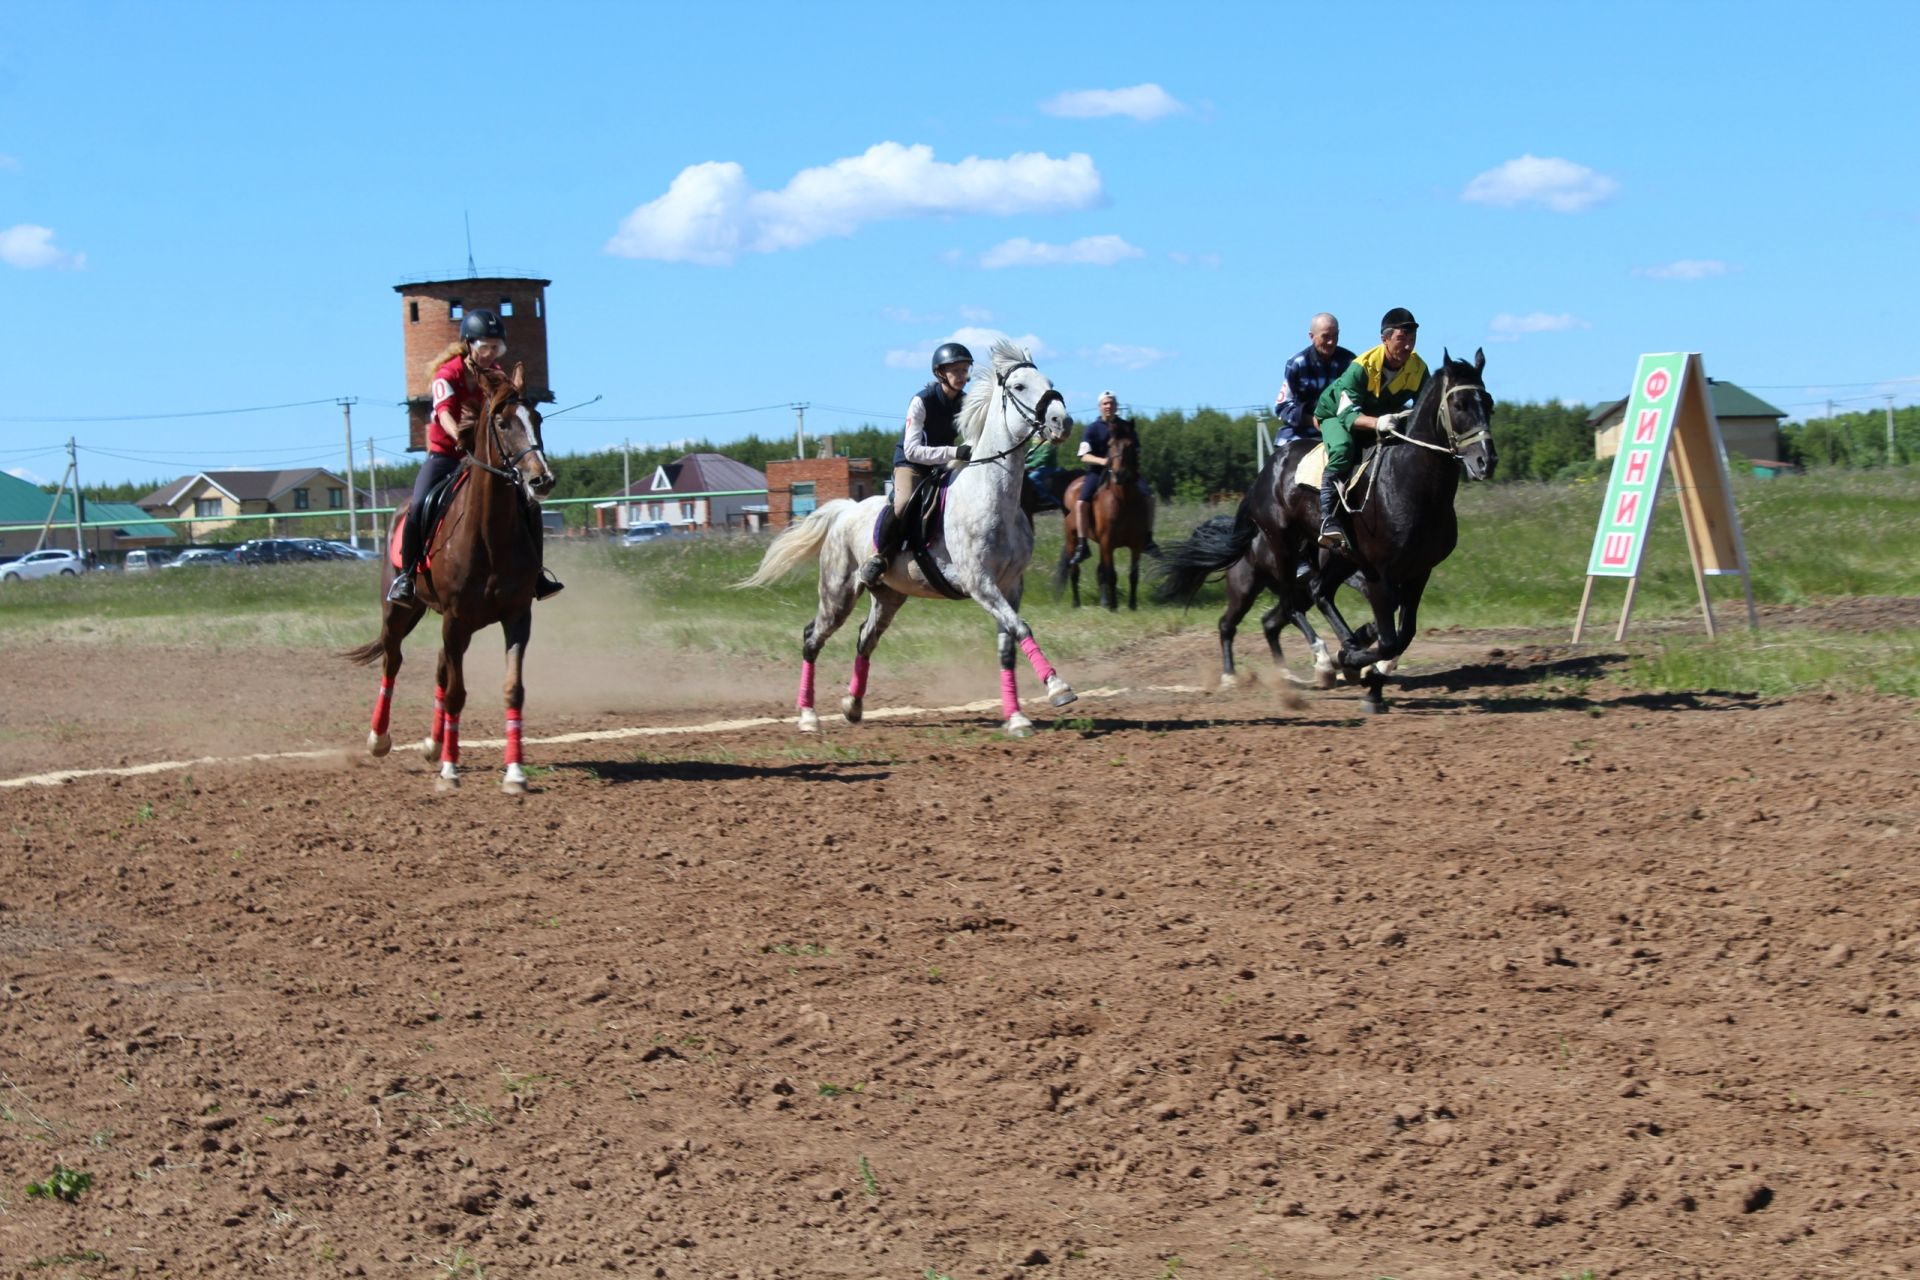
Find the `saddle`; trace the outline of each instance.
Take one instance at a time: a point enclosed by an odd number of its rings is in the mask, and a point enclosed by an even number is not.
[[[430,490],[422,507],[422,568],[431,568],[431,549],[433,537],[451,506],[454,495],[465,482],[470,470],[463,466]],[[397,571],[407,568],[401,563],[405,526],[409,512],[403,511],[397,515],[389,535],[389,562]]]
[[[1318,491],[1324,474],[1327,456],[1325,443],[1316,445],[1302,457],[1295,470],[1295,486]],[[1362,451],[1361,459],[1347,480],[1338,486],[1343,498],[1351,487],[1357,485],[1375,460],[1378,446],[1369,446]]]
[[[905,508],[898,516],[899,532],[905,546],[920,568],[927,583],[950,599],[965,599],[966,593],[953,586],[940,571],[931,553],[931,547],[943,532],[946,489],[959,472],[944,469],[924,476],[918,480]],[[875,538],[877,546],[877,520]]]

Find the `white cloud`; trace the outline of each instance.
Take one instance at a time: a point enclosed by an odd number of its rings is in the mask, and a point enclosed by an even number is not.
[[[1591,328],[1590,323],[1569,313],[1530,312],[1524,315],[1500,313],[1490,321],[1489,328],[1495,340],[1512,341],[1529,334],[1560,332]]]
[[[1003,160],[970,156],[956,163],[938,162],[928,145],[903,146],[890,141],[875,145],[862,154],[798,172],[780,191],[756,190],[738,163],[709,161],[682,169],[665,194],[631,211],[604,249],[617,256],[726,266],[743,253],[767,253],[799,247],[830,236],[848,236],[865,223],[914,216],[949,214],[1005,215],[1087,208],[1101,200],[1103,183],[1091,157],[1081,152],[1057,159],[1042,153],[1017,153]]]
[[[883,361],[890,368],[929,370],[932,353],[939,344],[949,341],[956,341],[966,346],[976,358],[976,370],[983,366],[994,343],[1011,336],[998,329],[973,326],[963,326],[940,338],[928,341],[916,348],[888,350]],[[1015,345],[1026,348],[1037,361],[1056,354],[1049,345],[1032,333],[1009,338]]]
[[[1683,259],[1655,266],[1633,268],[1630,274],[1637,277],[1659,280],[1695,281],[1725,275],[1739,269],[1723,261]]]
[[[1150,346],[1104,343],[1090,350],[1083,350],[1080,354],[1098,364],[1119,367],[1131,370],[1140,370],[1173,357],[1175,353]]]
[[[49,267],[84,267],[86,255],[65,252],[53,244],[53,229],[32,224],[19,224],[0,231],[0,261],[17,268],[30,269]]]
[[[1523,155],[1476,176],[1460,194],[1465,201],[1503,207],[1525,204],[1540,204],[1555,212],[1576,213],[1608,199],[1619,189],[1616,180],[1564,158]]]
[[[1016,237],[993,247],[981,255],[980,264],[983,268],[996,269],[1014,266],[1079,265],[1107,266],[1125,260],[1144,256],[1142,251],[1117,235],[1109,234],[1085,237],[1066,245],[1057,245]]]
[[[16,467],[7,469],[6,474],[25,481],[35,485],[45,485],[51,483],[47,478],[25,467]]]
[[[1049,115],[1070,118],[1090,118],[1126,116],[1142,122],[1187,110],[1186,106],[1174,98],[1155,82],[1119,89],[1099,89],[1063,92],[1040,104],[1040,110]]]

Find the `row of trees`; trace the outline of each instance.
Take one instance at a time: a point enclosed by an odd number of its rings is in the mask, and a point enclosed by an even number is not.
[[[1164,499],[1190,501],[1245,491],[1256,473],[1256,419],[1249,413],[1232,414],[1204,408],[1136,417],[1142,440],[1142,468],[1150,486]],[[1496,409],[1493,430],[1498,459],[1497,481],[1566,481],[1605,473],[1609,463],[1594,460],[1589,406],[1552,401],[1502,403]],[[636,448],[628,456],[618,449],[555,457],[556,498],[606,497],[619,493],[629,464],[634,484],[645,484],[656,469],[690,452],[718,452],[764,472],[769,462],[792,457],[792,438],[751,436],[727,443],[705,441]],[[1787,424],[1783,429],[1783,460],[1806,466],[1879,467],[1889,462],[1885,412],[1875,410]],[[871,458],[884,471],[898,437],[897,427],[862,426],[833,433],[836,453]],[[1895,464],[1920,459],[1920,405],[1895,411]],[[159,481],[85,487],[92,500],[131,501],[163,483]],[[405,462],[378,467],[375,479],[379,489],[410,487],[419,463]],[[1076,426],[1062,446],[1062,461],[1073,458],[1080,431]],[[588,514],[574,507],[570,520],[585,521]],[[364,471],[355,478],[364,489]]]

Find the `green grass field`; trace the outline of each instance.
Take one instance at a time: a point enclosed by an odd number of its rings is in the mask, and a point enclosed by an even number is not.
[[[16,584],[0,592],[0,637],[15,644],[39,638],[108,643],[345,647],[370,638],[377,623],[377,567],[370,562],[167,572]],[[765,539],[721,538],[663,541],[630,549],[599,542],[555,546],[552,561],[571,587],[561,618],[592,618],[638,644],[723,658],[789,660],[814,603],[814,577],[804,569],[773,588],[743,592],[727,589],[756,565]],[[1764,482],[1737,478],[1736,491],[1759,602],[1794,604],[1844,597],[1920,595],[1920,467],[1873,471],[1831,471]],[[1422,628],[1543,629],[1547,640],[1565,639],[1577,607],[1603,486],[1518,484],[1461,488],[1461,545],[1437,573],[1422,610]],[[1855,688],[1920,697],[1920,631],[1906,628],[1860,633],[1786,630],[1746,636],[1736,579],[1709,581],[1727,634],[1714,643],[1684,627],[1635,641],[1629,679],[1649,687],[1745,689],[1768,694],[1810,688]],[[1059,521],[1045,518],[1024,611],[1051,652],[1064,660],[1117,651],[1143,638],[1213,628],[1222,597],[1214,586],[1186,611],[1145,602],[1138,613],[1075,610],[1053,596],[1048,578],[1060,544]],[[914,603],[902,611],[886,642],[890,661],[933,664],[990,644],[990,627],[976,609]],[[1676,507],[1668,497],[1656,518],[1635,610],[1636,621],[1697,618],[1697,603]],[[1609,638],[1625,586],[1607,581],[1596,589],[1593,637]],[[1162,511],[1161,541],[1170,545],[1215,510],[1179,506]],[[560,642],[589,642],[594,626],[565,629]],[[851,647],[851,623],[829,651]],[[1082,589],[1090,599],[1093,574],[1085,572]]]

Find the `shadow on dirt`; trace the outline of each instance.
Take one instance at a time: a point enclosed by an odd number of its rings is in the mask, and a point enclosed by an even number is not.
[[[851,761],[844,763],[813,761],[760,764],[702,760],[599,761],[560,762],[553,766],[556,771],[578,771],[611,783],[679,781],[689,782],[762,781],[785,779],[849,784],[887,780],[892,772],[872,761]]]
[[[1628,659],[1624,653],[1594,653],[1537,662],[1496,662],[1468,664],[1444,670],[1396,677],[1387,688],[1389,705],[1410,710],[1443,710],[1469,708],[1489,713],[1627,709],[1654,711],[1728,711],[1753,709],[1768,704],[1760,695],[1746,691],[1712,689],[1659,692],[1588,692],[1577,686],[1604,680],[1623,669]],[[1539,686],[1534,693],[1472,695],[1479,690]],[[1439,698],[1415,696],[1421,692],[1468,693],[1466,697]]]

